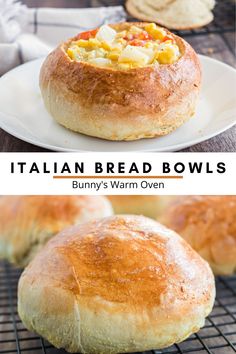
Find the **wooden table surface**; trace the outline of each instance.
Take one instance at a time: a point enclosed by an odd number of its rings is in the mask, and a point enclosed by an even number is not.
[[[186,39],[195,49],[198,53],[206,55],[224,62],[236,68],[235,49],[235,31],[230,30],[225,33],[220,32],[216,33],[204,34],[200,35],[192,34],[188,35]],[[190,152],[236,152],[236,125],[234,127],[215,137],[206,141],[181,151]],[[114,5],[123,3],[122,1],[102,0],[22,0],[25,4],[31,7],[77,7],[100,6],[107,4]],[[0,151],[5,152],[43,152],[47,150],[29,144],[14,137],[0,129]],[[214,32],[215,27],[214,22],[212,26]],[[218,0],[222,2],[227,0]]]

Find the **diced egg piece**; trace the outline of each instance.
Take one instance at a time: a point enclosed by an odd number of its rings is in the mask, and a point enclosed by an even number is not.
[[[93,50],[89,52],[87,56],[88,60],[89,60],[93,59],[97,57],[97,51],[95,50]]]
[[[123,38],[127,35],[127,31],[125,30],[120,32],[119,31],[116,35],[117,40],[119,38]]]
[[[126,46],[127,42],[125,39],[121,38],[118,39],[114,42],[117,43],[121,45],[122,46]]]
[[[149,57],[149,59],[148,64],[152,63],[155,58],[155,50],[154,52],[153,48],[140,47],[136,47],[137,49]]]
[[[102,42],[112,43],[116,36],[117,32],[109,26],[108,25],[104,25],[102,26],[101,26],[96,35],[96,39],[97,39]]]
[[[112,46],[112,50],[122,51],[121,50],[123,49],[123,45],[122,44],[115,41],[116,42],[113,42]]]
[[[148,64],[150,59],[148,55],[142,51],[140,51],[138,47],[136,47],[128,45],[122,52],[119,58],[119,63],[135,63],[141,65],[146,65]]]
[[[102,48],[99,48],[96,50],[96,54],[98,58],[100,57],[101,58],[106,57],[104,56],[108,53],[107,52],[106,50]]]
[[[139,34],[143,32],[143,28],[140,28],[134,25],[132,25],[130,29],[130,33],[135,34]]]
[[[131,68],[131,65],[127,63],[119,63],[118,65],[119,69],[123,70],[127,70]]]
[[[89,62],[90,63],[97,66],[102,67],[110,67],[112,63],[111,60],[104,58],[93,58],[95,59],[90,59]]]

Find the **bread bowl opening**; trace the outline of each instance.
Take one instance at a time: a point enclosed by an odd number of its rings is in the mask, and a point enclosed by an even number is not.
[[[138,68],[147,66],[172,64],[178,61],[181,56],[181,51],[174,35],[153,23],[125,23],[116,25],[104,25],[97,29],[90,31],[80,33],[77,37],[72,39],[67,45],[66,52],[70,60],[78,62],[86,62],[95,66],[102,67],[113,68],[119,70],[126,70],[134,68]]]

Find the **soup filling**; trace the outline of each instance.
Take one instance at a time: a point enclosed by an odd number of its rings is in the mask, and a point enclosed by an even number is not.
[[[72,41],[67,49],[67,54],[71,60],[87,62],[96,66],[103,67],[111,67],[124,70],[152,65],[169,64],[173,64],[180,58],[181,54],[178,46],[173,36],[165,31],[165,29],[159,27],[153,23],[149,23],[144,28],[132,25],[126,30],[116,31],[108,25],[104,25],[98,29],[81,33],[78,35],[77,40]]]

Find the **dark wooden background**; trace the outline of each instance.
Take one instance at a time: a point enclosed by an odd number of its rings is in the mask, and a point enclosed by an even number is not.
[[[217,17],[217,21],[220,22],[220,28],[218,23],[213,23],[210,27],[209,33],[198,34],[194,33],[186,33],[186,39],[195,49],[198,53],[206,55],[224,62],[236,68],[235,49],[235,32],[234,28],[235,24],[235,18],[231,10],[227,14],[228,9],[226,0],[218,0],[218,2],[224,2],[225,7]],[[196,145],[181,151],[192,152],[236,152],[236,126],[219,135],[202,143]],[[96,6],[122,4],[123,0],[49,0],[22,0],[25,4],[31,7],[81,7]],[[0,150],[6,152],[42,152],[47,150],[31,145],[12,136],[0,129]],[[225,31],[226,27],[230,30]]]

